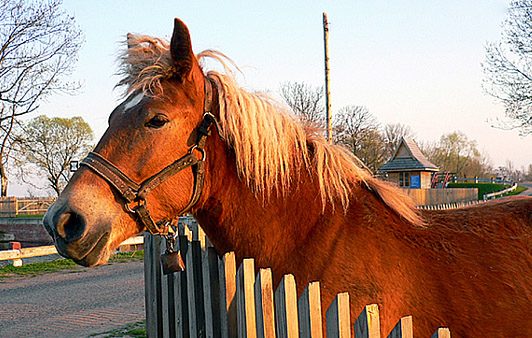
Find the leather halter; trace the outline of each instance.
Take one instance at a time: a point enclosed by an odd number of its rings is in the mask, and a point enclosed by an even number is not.
[[[164,220],[155,223],[147,208],[146,198],[149,193],[159,185],[177,173],[191,166],[194,176],[194,183],[192,196],[189,202],[178,214],[178,216],[182,215],[191,209],[199,199],[203,188],[204,182],[205,164],[206,154],[204,149],[206,140],[210,133],[210,128],[214,123],[217,127],[215,116],[211,113],[212,105],[212,86],[215,85],[209,78],[205,78],[205,87],[204,115],[202,121],[196,130],[197,134],[196,142],[185,155],[155,174],[139,184],[131,179],[116,166],[96,152],[91,152],[82,160],[80,164],[88,167],[114,187],[125,201],[125,207],[128,211],[137,215],[139,219],[149,232],[155,235],[168,235],[170,220]],[[202,157],[198,159],[195,154],[195,150],[201,153]],[[136,202],[137,206],[131,207],[131,205]]]

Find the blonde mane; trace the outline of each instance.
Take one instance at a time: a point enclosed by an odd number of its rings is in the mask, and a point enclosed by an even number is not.
[[[358,165],[360,161],[343,147],[328,144],[324,138],[312,128],[306,127],[297,121],[287,108],[263,94],[248,92],[238,87],[227,62],[233,62],[220,52],[209,50],[197,55],[198,62],[203,63],[210,58],[219,61],[226,70],[226,75],[212,70],[205,75],[217,84],[219,96],[218,100],[220,111],[219,121],[221,134],[235,154],[237,170],[240,176],[250,189],[266,198],[273,192],[283,195],[293,184],[297,184],[301,172],[306,169],[318,183],[323,210],[327,204],[333,205],[338,201],[347,211],[353,189],[359,186],[365,187],[372,191],[400,216],[414,225],[422,226],[423,222],[417,212],[411,199],[397,188],[386,182],[377,179]],[[122,57],[120,74],[124,77],[117,85],[125,85],[128,93],[142,89],[147,95],[158,96],[163,92],[162,81],[171,77],[174,73],[168,43],[163,40],[140,35],[128,35],[128,48]]]

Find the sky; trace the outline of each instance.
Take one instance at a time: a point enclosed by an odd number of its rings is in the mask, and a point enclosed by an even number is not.
[[[139,33],[170,39],[175,16],[182,19],[190,30],[194,52],[215,48],[228,55],[244,72],[238,78],[239,84],[246,89],[278,93],[281,83],[289,81],[303,82],[320,87],[324,82],[324,65],[322,13],[327,12],[329,23],[329,42],[331,103],[333,113],[345,105],[364,105],[382,124],[401,123],[409,126],[415,131],[417,142],[435,142],[444,134],[459,130],[477,142],[479,150],[487,152],[496,168],[511,160],[516,168],[527,167],[532,163],[532,136],[521,138],[516,130],[508,131],[491,127],[494,121],[504,116],[504,108],[482,90],[483,74],[481,64],[484,60],[486,42],[499,40],[508,2],[504,0],[423,0],[387,1],[383,0],[319,1],[144,1],[65,1],[63,8],[74,17],[86,36],[72,80],[79,80],[83,85],[82,91],[74,96],[56,94],[41,105],[38,114],[65,117],[81,116],[93,128],[97,141],[105,130],[110,112],[120,102],[122,91],[113,88],[117,82],[117,57],[128,32]],[[12,184],[11,192],[21,192],[22,187]]]

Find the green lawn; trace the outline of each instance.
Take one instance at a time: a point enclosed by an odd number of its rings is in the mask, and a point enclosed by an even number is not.
[[[125,337],[144,338],[147,336],[146,331],[146,320],[127,325],[122,328],[105,332],[92,334],[88,337],[103,338],[118,338]]]
[[[509,196],[511,195],[515,195],[519,194],[524,191],[527,190],[527,187],[521,186],[518,185],[518,186],[514,191],[507,194],[505,194]]]
[[[69,271],[73,272],[87,269],[68,259],[58,259],[50,262],[42,262],[27,264],[20,267],[15,267],[10,265],[0,268],[0,279],[17,276],[32,276],[60,271]],[[144,253],[143,250],[132,252],[120,252],[111,257],[111,258],[107,264],[120,263],[136,260],[143,260]]]
[[[18,276],[31,276],[55,272],[63,270],[73,270],[81,267],[69,259],[59,259],[54,261],[46,262],[40,262],[36,263],[26,264],[20,267],[15,267],[10,265],[0,268],[0,278]]]
[[[446,186],[449,188],[478,188],[478,200],[482,200],[485,193],[489,193],[496,192],[503,190],[510,187],[510,185],[499,184],[483,183],[450,183]],[[518,194],[528,188],[522,186],[518,186],[515,190],[507,194],[498,197],[500,197]]]
[[[17,218],[43,218],[44,216],[44,214],[30,215],[22,214],[18,214],[14,217]]]

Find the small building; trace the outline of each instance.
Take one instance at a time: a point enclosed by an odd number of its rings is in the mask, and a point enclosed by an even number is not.
[[[389,181],[397,184],[398,186],[406,188],[413,188],[430,189],[432,174],[439,171],[439,168],[428,160],[423,154],[414,140],[407,138],[402,138],[391,159],[377,170],[387,174]]]

